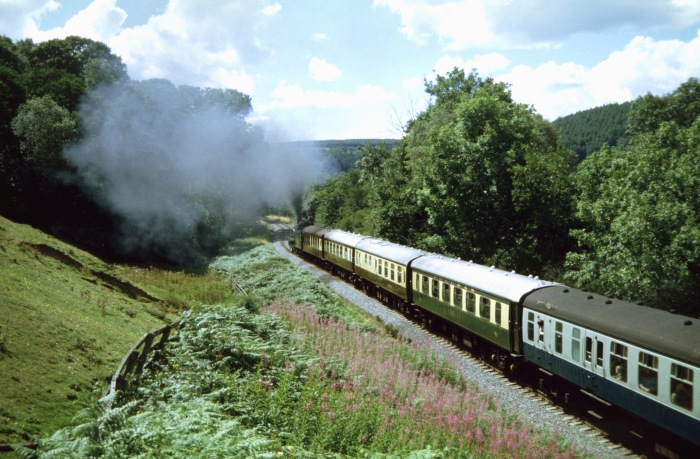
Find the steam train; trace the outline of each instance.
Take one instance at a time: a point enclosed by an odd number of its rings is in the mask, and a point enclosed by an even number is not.
[[[505,371],[528,375],[544,390],[564,401],[589,407],[599,417],[613,416],[638,436],[648,450],[661,457],[700,457],[700,388],[694,388],[694,376],[700,373],[700,320],[586,292],[557,283],[422,251],[383,240],[317,226],[297,225],[289,239],[293,252],[320,265],[408,316],[436,329],[485,358],[490,359]]]

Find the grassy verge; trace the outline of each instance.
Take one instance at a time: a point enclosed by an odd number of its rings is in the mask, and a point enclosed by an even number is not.
[[[141,335],[180,315],[175,305],[161,300],[120,276],[114,268],[89,254],[46,235],[26,225],[20,225],[0,217],[0,443],[29,442],[37,435],[45,436],[68,424],[81,407],[80,402],[95,384],[104,383],[111,375],[124,355]]]
[[[342,302],[326,290],[315,277],[288,264],[268,246],[259,246],[242,254],[218,259],[211,269],[235,277],[249,295],[236,298],[233,304],[199,305],[184,314],[177,338],[171,342],[161,367],[152,369],[140,386],[122,395],[117,404],[107,399],[86,408],[76,426],[63,429],[42,443],[41,457],[170,457],[243,458],[258,457],[329,458],[352,457],[397,458],[577,457],[577,453],[549,433],[534,432],[464,380],[444,361],[434,358],[418,344],[394,339],[373,319]]]

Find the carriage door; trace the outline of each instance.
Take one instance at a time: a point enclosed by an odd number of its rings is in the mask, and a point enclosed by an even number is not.
[[[592,332],[586,331],[583,346],[584,353],[583,366],[587,370],[586,377],[586,386],[592,388],[596,388],[598,378],[595,376],[605,377],[605,342]]]

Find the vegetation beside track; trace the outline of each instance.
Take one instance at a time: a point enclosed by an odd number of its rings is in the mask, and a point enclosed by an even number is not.
[[[458,376],[448,363],[432,356],[418,344],[397,340],[376,319],[339,300],[312,275],[289,264],[268,245],[249,243],[244,252],[219,258],[209,270],[231,276],[249,293],[224,304],[198,304],[182,315],[182,328],[166,348],[166,359],[149,370],[138,387],[88,406],[72,427],[66,427],[42,442],[40,456],[83,457],[344,457],[432,457],[574,457],[578,455],[551,433],[533,432],[513,415],[502,412],[494,402]]]

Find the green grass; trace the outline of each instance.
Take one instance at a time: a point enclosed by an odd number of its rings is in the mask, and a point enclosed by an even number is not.
[[[197,273],[189,273],[181,271],[166,270],[153,267],[120,266],[117,271],[124,277],[142,286],[155,295],[161,298],[166,302],[175,305],[181,310],[188,309],[197,303],[212,304],[231,302],[234,297],[226,277],[213,272]]]
[[[69,423],[95,384],[103,383],[113,374],[122,358],[140,336],[176,318],[177,311],[174,304],[161,301],[135,284],[123,279],[118,270],[89,254],[46,235],[28,226],[17,224],[0,217],[0,443],[29,442],[37,435],[44,436]]]

